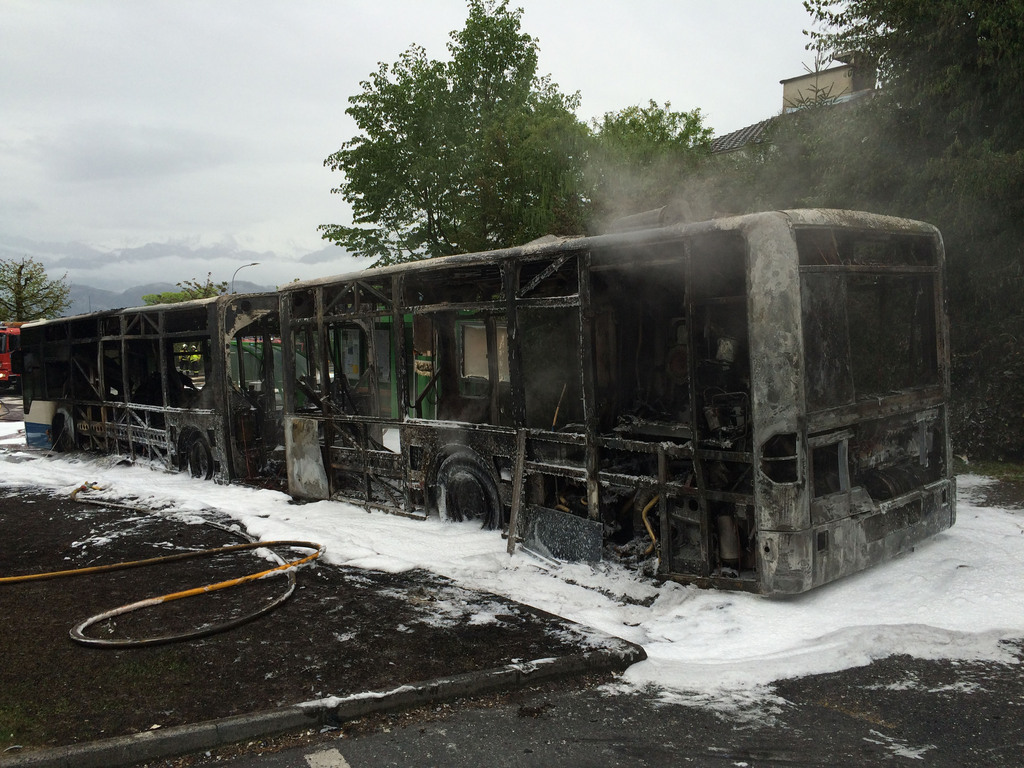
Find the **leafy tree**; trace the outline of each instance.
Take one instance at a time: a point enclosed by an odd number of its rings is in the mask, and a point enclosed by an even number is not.
[[[172,303],[178,303],[195,299],[207,298],[228,293],[229,288],[227,280],[215,284],[211,278],[212,273],[208,273],[206,279],[202,283],[197,279],[189,279],[175,284],[182,290],[143,295],[143,301],[148,305]]]
[[[190,300],[191,297],[183,291],[169,291],[152,294],[143,295],[142,298],[146,305],[153,305],[179,303]]]
[[[180,288],[188,295],[188,299],[194,299],[207,298],[228,293],[229,285],[227,281],[222,281],[215,284],[211,278],[212,273],[208,272],[206,279],[202,282],[196,279],[189,279],[175,284]]]
[[[996,148],[1019,148],[1024,106],[1021,89],[1024,66],[1024,1],[1006,0],[997,3],[986,0],[805,0],[804,5],[821,29],[811,34],[814,44],[832,53],[855,52],[877,63],[884,94],[899,105],[908,130],[931,151],[940,151],[955,144],[987,140]]]
[[[565,96],[546,78],[537,77],[537,42],[520,29],[522,10],[509,8],[507,0],[468,0],[469,14],[464,28],[451,34],[448,63],[428,59],[422,47],[412,46],[392,65],[383,64],[361,84],[362,91],[350,98],[348,111],[361,131],[325,160],[325,166],[346,176],[334,191],[352,206],[354,226],[321,225],[322,237],[381,264],[483,249],[524,241],[552,231],[568,234],[582,232],[587,206],[581,177],[588,132],[575,116],[579,94]]]
[[[610,216],[633,213],[665,205],[680,195],[684,184],[691,177],[710,150],[712,130],[704,125],[700,109],[684,112],[672,111],[668,101],[662,107],[652,100],[645,106],[631,106],[619,111],[606,113],[600,121],[593,121],[595,141],[590,168],[596,217],[603,220]]]
[[[49,319],[57,317],[70,305],[70,287],[66,280],[66,274],[58,280],[50,279],[47,275],[44,265],[27,256],[19,260],[8,260],[0,259],[0,316],[10,321],[28,321],[40,319]]]

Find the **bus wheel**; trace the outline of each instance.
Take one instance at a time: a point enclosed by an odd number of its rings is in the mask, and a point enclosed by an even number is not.
[[[503,507],[500,496],[494,480],[483,459],[472,453],[459,452],[448,456],[442,463],[437,473],[436,480],[438,507],[442,518],[456,522],[474,519],[480,519],[484,528],[493,529],[501,527]]]
[[[207,480],[212,478],[214,470],[214,464],[210,448],[206,440],[198,435],[190,444],[187,456],[188,468],[192,477]]]

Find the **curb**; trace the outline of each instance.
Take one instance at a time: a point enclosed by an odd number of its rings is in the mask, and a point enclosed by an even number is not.
[[[604,649],[589,653],[509,664],[503,667],[451,676],[402,686],[383,692],[368,692],[346,697],[332,697],[277,709],[95,741],[84,744],[34,751],[23,755],[0,757],[0,768],[113,768],[208,750],[250,739],[271,737],[295,730],[328,725],[333,726],[370,714],[406,709],[425,704],[519,687],[528,684],[589,672],[620,671],[647,657],[642,647],[617,638],[608,638],[621,644],[618,648]]]

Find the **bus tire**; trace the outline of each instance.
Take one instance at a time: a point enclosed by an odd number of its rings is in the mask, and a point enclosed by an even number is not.
[[[197,435],[190,443],[187,454],[187,464],[189,472],[192,477],[204,480],[212,479],[214,472],[214,464],[211,450],[205,438]]]
[[[490,529],[500,528],[503,521],[503,504],[494,478],[485,461],[473,452],[456,452],[444,459],[437,472],[435,484],[439,512],[442,518],[455,522],[466,520],[481,519],[483,528]]]

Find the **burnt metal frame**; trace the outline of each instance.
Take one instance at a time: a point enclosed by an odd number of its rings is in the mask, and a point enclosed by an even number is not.
[[[522,502],[522,484],[531,473],[559,476],[585,485],[590,517],[599,515],[601,489],[651,488],[659,492],[663,542],[671,539],[670,499],[688,501],[699,525],[704,563],[710,539],[707,504],[712,501],[753,506],[760,495],[707,487],[702,461],[724,461],[747,466],[752,473],[758,465],[760,450],[721,450],[692,441],[684,445],[668,445],[599,435],[594,403],[593,312],[590,293],[593,246],[609,238],[571,241],[547,248],[526,247],[464,257],[450,257],[436,262],[382,270],[379,277],[392,280],[391,312],[397,363],[392,385],[398,387],[403,413],[393,420],[322,414],[325,435],[331,435],[334,422],[364,423],[377,422],[402,429],[402,453],[385,463],[363,446],[364,491],[357,501],[371,507],[396,508],[395,500],[373,500],[370,480],[386,478],[405,485],[401,508],[407,514],[425,503],[431,470],[437,467],[453,441],[510,466],[514,482],[502,485],[503,496],[516,507]],[[449,424],[409,418],[405,416],[418,405],[409,401],[404,326],[406,312],[427,314],[455,309],[503,313],[509,338],[512,428],[480,424]],[[525,307],[577,307],[579,322],[579,344],[584,434],[553,433],[525,428],[525,399],[519,331],[519,311]],[[406,279],[419,271],[469,268],[484,259],[500,263],[504,302],[484,301],[421,304],[405,300]],[[607,449],[656,454],[656,478],[601,472],[600,451]],[[552,298],[530,298],[531,292],[576,257],[577,293]],[[540,445],[578,445],[582,439],[584,450],[583,466],[567,466],[535,458]],[[666,475],[667,458],[683,458],[693,462],[696,488],[676,482]],[[520,285],[521,266],[527,261],[549,259],[549,263],[524,286]],[[312,286],[316,296],[317,317],[312,320],[323,330],[322,286],[346,284],[344,276],[335,283],[320,281]],[[654,234],[617,236],[624,245],[633,237],[652,239],[674,237],[686,242],[683,231],[669,228]],[[762,584],[734,584],[728,579],[712,579],[706,569],[686,579],[765,590]],[[358,278],[353,278],[349,290],[355,298],[350,318],[379,316],[378,312],[359,314]],[[289,339],[292,326],[287,308],[290,289],[286,289],[282,318]],[[663,559],[663,573],[677,577],[670,556]],[[688,326],[693,334],[694,302],[687,301]],[[918,396],[903,395],[908,407],[921,405]],[[903,225],[895,219],[880,222],[894,229]],[[422,454],[414,469],[411,457],[413,449]],[[696,394],[691,387],[691,413],[696,411]],[[727,228],[714,222],[704,229]],[[412,489],[418,486],[421,493],[414,501]],[[945,337],[939,332],[938,344],[945,346]],[[803,447],[796,458],[803,462]],[[883,407],[901,409],[890,402]]]
[[[948,398],[948,332],[942,307],[941,241],[933,228],[906,220],[847,212],[795,210],[742,217],[452,257],[286,287],[283,291],[282,318],[287,346],[296,327],[323,326],[322,288],[351,285],[353,317],[360,315],[358,282],[371,280],[390,287],[390,308],[396,361],[393,382],[402,411],[395,418],[344,416],[325,411],[315,417],[328,437],[337,424],[376,424],[401,430],[401,454],[362,451],[363,492],[355,501],[370,507],[397,509],[395,498],[373,499],[372,482],[385,481],[403,494],[400,509],[408,515],[429,505],[432,474],[455,444],[493,460],[497,473],[512,478],[499,483],[502,496],[514,515],[524,503],[524,484],[530,475],[561,477],[585,487],[588,517],[598,517],[602,492],[647,489],[658,492],[662,542],[671,542],[673,519],[697,527],[701,550],[697,570],[674,563],[672,552],[662,552],[662,576],[688,581],[769,592],[799,592],[889,556],[951,524],[955,515],[944,404]],[[943,384],[927,392],[902,392],[875,403],[859,403],[838,414],[814,414],[818,424],[840,429],[858,420],[935,410],[935,431],[946,444],[939,448],[947,463],[940,483],[919,492],[935,510],[932,520],[879,547],[853,552],[850,568],[829,572],[828,556],[812,548],[824,533],[798,521],[809,510],[807,453],[820,438],[810,434],[804,405],[798,258],[792,232],[799,227],[829,227],[931,235],[939,258],[934,273],[937,352]],[[747,253],[745,311],[752,349],[751,446],[731,449],[704,443],[698,423],[674,443],[631,439],[599,433],[595,404],[594,315],[591,292],[594,254],[600,249],[675,240],[687,250],[690,236],[732,231],[745,237]],[[410,399],[408,373],[413,367],[405,337],[406,315],[429,315],[457,310],[503,315],[508,335],[511,426],[418,419],[420,399]],[[520,311],[543,306],[576,309],[583,431],[559,434],[527,427]],[[759,545],[754,580],[712,576],[709,569],[711,503],[754,508]],[[483,264],[501,267],[502,300],[439,300],[435,293],[422,302],[407,294],[409,285],[427,275],[466,273]],[[618,474],[600,469],[603,449],[654,456],[655,475]],[[769,439],[791,435],[794,482],[776,482],[767,473]],[[751,492],[709,485],[704,463],[727,463],[750,475]],[[575,268],[575,292],[552,296],[533,296],[534,290],[567,268]],[[293,322],[289,302],[300,290],[316,294],[316,316]],[[694,481],[692,486],[670,476],[666,466],[672,459],[692,462]],[[547,456],[550,448],[582,450],[582,461],[561,464]],[[695,348],[695,301],[687,300],[685,309],[691,348]],[[520,278],[525,264],[543,264],[524,285]],[[294,413],[295,398],[286,385],[286,414]],[[873,506],[883,515],[906,500]],[[686,283],[691,285],[692,254],[685,255]],[[286,348],[285,365],[292,368],[285,382],[294,380],[294,361]],[[697,393],[690,387],[690,410],[697,414]],[[856,521],[850,521],[848,536],[857,537]],[[366,318],[384,315],[379,304]],[[891,274],[901,268],[874,267]],[[845,458],[845,443],[836,454]]]
[[[77,444],[84,449],[155,460],[171,470],[185,467],[190,435],[201,436],[210,448],[218,479],[224,481],[239,477],[234,459],[245,460],[245,446],[236,445],[231,420],[233,409],[226,403],[228,351],[234,338],[223,338],[230,313],[247,314],[243,307],[252,307],[253,320],[277,314],[277,295],[234,295],[177,304],[106,311],[26,325],[29,344],[44,361],[49,353],[67,361],[67,390],[56,392],[56,383],[44,379],[44,399],[55,400],[71,418]],[[209,385],[221,394],[207,407],[179,408],[131,401],[128,360],[132,344],[139,342],[156,344],[162,402],[170,402],[168,360],[163,348],[179,339],[192,341],[201,338],[207,341],[207,352],[211,357]],[[121,373],[118,382],[108,381],[107,351],[116,350]],[[167,316],[189,316],[192,327],[174,331],[167,330]],[[96,365],[95,378],[83,367],[86,357]],[[107,395],[115,390],[119,393],[116,399]]]
[[[522,288],[519,279],[523,258],[512,249],[501,263],[505,299],[503,307],[496,301],[421,305],[403,301],[405,274],[394,275],[392,323],[402,329],[405,312],[427,314],[455,309],[474,311],[502,311],[508,334],[513,429],[477,424],[449,428],[442,424],[416,423],[400,418],[393,421],[325,412],[316,419],[323,422],[324,453],[331,456],[336,450],[334,438],[339,424],[367,424],[375,421],[400,427],[405,420],[402,460],[388,463],[358,441],[351,447],[365,458],[350,469],[364,474],[361,493],[357,496],[341,493],[331,484],[331,497],[346,498],[371,508],[395,509],[394,499],[381,501],[372,497],[371,482],[383,480],[379,470],[392,479],[409,478],[401,509],[410,514],[416,505],[408,488],[429,485],[430,468],[440,465],[445,447],[457,441],[484,455],[512,460],[519,453],[511,438],[518,433],[525,435],[525,455],[534,456],[541,452],[537,446],[584,443],[586,456],[582,467],[561,465],[537,459],[524,459],[522,472],[564,478],[586,485],[590,517],[598,519],[601,489],[632,490],[649,487],[659,492],[665,536],[670,524],[667,513],[670,500],[684,498],[697,505],[703,552],[707,553],[707,527],[706,498],[753,503],[750,496],[705,489],[700,463],[703,457],[751,462],[751,454],[714,450],[703,450],[600,435],[594,410],[593,311],[590,305],[591,251],[579,245],[558,254]],[[561,434],[521,428],[525,421],[525,397],[518,329],[519,309],[550,307],[578,309],[584,419],[584,434]],[[604,448],[657,455],[658,476],[647,478],[600,471],[600,453]],[[282,315],[285,331],[311,326],[325,328],[329,320],[369,318],[377,313],[361,313],[357,301],[349,314],[329,318],[322,315],[324,280],[311,286],[316,310],[314,316],[292,321],[287,288]],[[575,257],[577,292],[554,297],[531,297],[531,292]],[[666,457],[687,458],[694,462],[697,488],[674,482],[666,475]],[[428,471],[411,470],[409,445],[425,447]],[[340,293],[358,294],[351,286],[326,284]],[[416,408],[404,390],[399,397],[409,410]],[[403,390],[408,389],[405,375],[393,377]],[[396,345],[404,345],[404,333],[395,333]],[[405,348],[398,348],[398,361],[404,360]],[[294,408],[294,395],[287,398],[289,410]],[[286,366],[295,364],[286,350]],[[331,468],[340,469],[332,455]],[[708,577],[706,565],[701,575]]]

